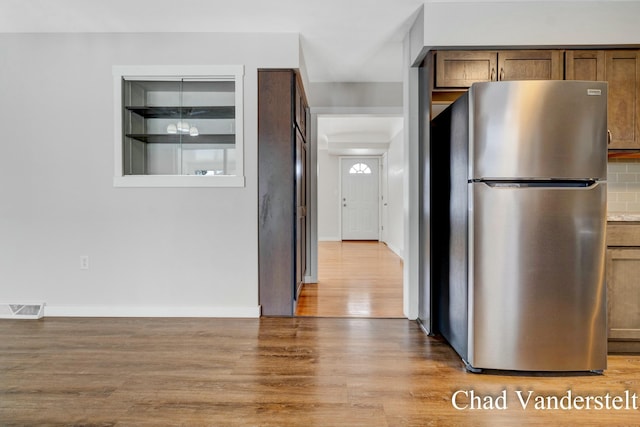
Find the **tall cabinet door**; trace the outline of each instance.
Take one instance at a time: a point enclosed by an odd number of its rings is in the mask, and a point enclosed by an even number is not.
[[[306,239],[307,233],[306,225],[307,215],[307,198],[306,194],[307,174],[307,156],[306,143],[298,130],[296,133],[296,219],[297,223],[296,228],[296,279],[294,297],[297,298],[304,282],[304,278],[306,271],[306,266],[307,253],[306,249],[307,243]]]
[[[259,298],[263,316],[290,316],[295,314],[297,296],[306,273],[307,245],[307,148],[305,134],[301,129],[306,129],[306,103],[302,86],[294,70],[258,70],[258,194]]]
[[[287,316],[293,314],[293,294],[295,279],[295,223],[294,200],[295,176],[294,151],[295,143],[292,139],[292,124],[294,123],[292,97],[292,74],[287,70],[259,70],[258,75],[258,203],[259,215],[258,232],[259,254],[259,301],[263,316]]]
[[[608,108],[609,128],[611,132],[611,140],[610,149],[640,149],[640,51],[635,50],[623,51],[612,50],[605,53],[606,69],[606,79],[609,84],[609,104]]]

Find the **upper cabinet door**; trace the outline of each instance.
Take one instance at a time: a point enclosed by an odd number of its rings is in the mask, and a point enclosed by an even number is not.
[[[564,72],[562,50],[514,50],[512,51],[440,51],[436,52],[436,72],[435,87],[440,88],[469,88],[473,83],[480,82],[508,80],[562,80]]]
[[[584,50],[566,51],[565,56],[565,70],[566,80],[601,81],[605,81],[605,55],[604,51]]]
[[[610,149],[640,149],[640,51],[635,50],[629,51],[620,50],[605,51],[606,79],[609,84],[608,92],[609,94],[608,119],[611,138]]]
[[[500,51],[498,54],[498,80],[563,80],[563,70],[562,51],[556,50],[533,50],[515,51]]]
[[[438,51],[436,54],[436,77],[435,86],[439,88],[467,88],[476,82],[496,81],[497,75],[497,51]]]

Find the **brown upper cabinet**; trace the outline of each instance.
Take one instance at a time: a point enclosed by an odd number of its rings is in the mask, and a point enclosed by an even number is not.
[[[566,51],[566,80],[599,80],[608,82],[608,123],[611,136],[610,149],[640,149],[640,50],[587,50],[583,51]]]
[[[577,51],[566,51],[565,56],[565,70],[567,80],[605,81],[605,51],[581,50]]]
[[[470,87],[473,83],[478,82],[491,81],[495,80],[497,63],[497,52],[487,51],[438,51],[436,54],[436,73],[435,86],[441,88],[463,88]]]
[[[468,88],[475,82],[517,80],[558,80],[563,79],[564,69],[563,71],[562,50],[510,50],[506,51],[436,51],[436,61],[435,88]]]

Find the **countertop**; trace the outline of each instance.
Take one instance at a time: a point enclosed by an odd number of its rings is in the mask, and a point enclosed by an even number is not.
[[[607,215],[607,221],[627,221],[631,222],[636,221],[640,222],[640,212],[636,213],[624,212],[609,212]]]

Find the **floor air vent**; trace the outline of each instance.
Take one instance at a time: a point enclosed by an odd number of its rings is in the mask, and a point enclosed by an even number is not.
[[[0,304],[0,319],[39,319],[43,317],[45,303],[40,303],[38,304]]]

